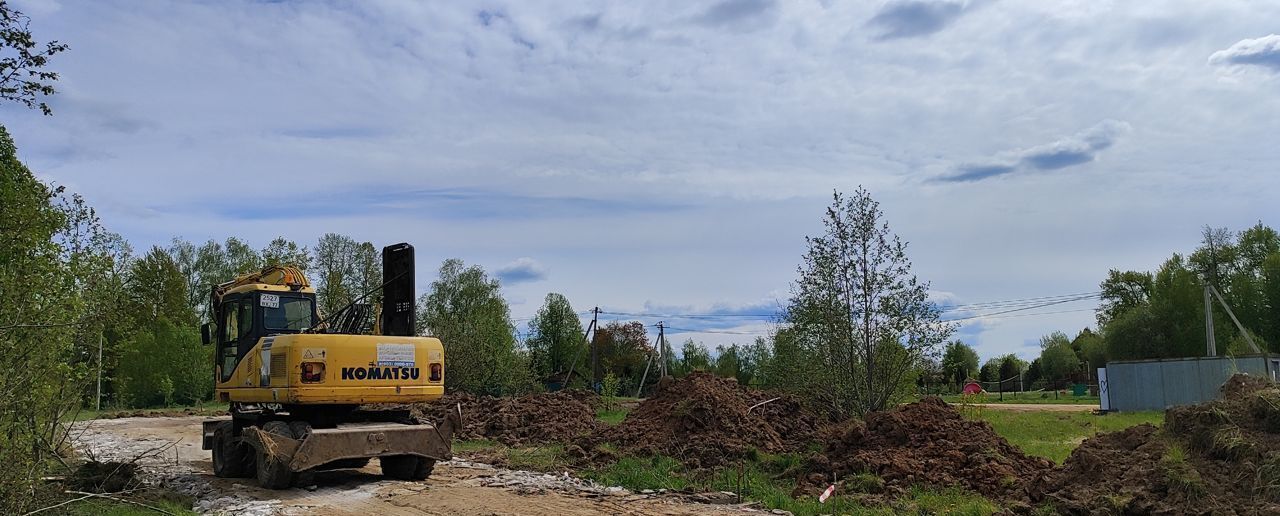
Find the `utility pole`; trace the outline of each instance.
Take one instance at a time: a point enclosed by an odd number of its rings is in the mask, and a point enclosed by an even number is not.
[[[588,337],[596,327],[598,320],[599,308],[595,307],[592,311],[593,315],[593,319],[584,333],[583,341],[586,346],[591,348],[591,353],[593,364],[592,380],[593,384],[588,386],[588,390],[594,390],[594,362],[595,350],[591,340],[595,339],[588,340]],[[567,388],[572,379],[572,374],[581,355],[581,347],[570,364],[570,368],[565,378],[563,388]]]
[[[591,390],[595,390],[595,386],[601,381],[600,375],[599,360],[600,359],[598,347],[595,343],[598,336],[598,328],[596,332],[588,342],[590,350],[589,358],[591,370]],[[594,307],[592,311],[593,317],[592,327],[596,327],[598,323],[599,307]]]
[[[639,398],[647,379],[647,375],[652,365],[656,362],[658,363],[658,375],[661,379],[665,374],[664,368],[665,358],[662,351],[662,327],[663,323],[659,322],[656,326],[659,328],[660,332],[654,343],[654,350],[650,355],[649,359],[646,363],[646,367],[637,388],[635,397]]]
[[[665,323],[660,321],[656,324],[659,330],[658,343],[659,356],[661,360],[659,367],[660,377],[664,377],[669,375],[668,366],[669,356],[670,358],[669,351],[665,339]]]
[[[1213,318],[1211,300],[1211,292],[1212,284],[1206,282],[1203,295],[1204,299],[1206,334],[1206,350],[1207,356],[1212,357],[1216,356],[1216,345],[1214,337],[1214,333]]]

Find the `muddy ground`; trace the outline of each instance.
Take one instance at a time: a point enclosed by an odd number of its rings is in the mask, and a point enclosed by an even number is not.
[[[318,473],[315,488],[275,491],[258,488],[251,479],[225,479],[213,477],[209,452],[200,449],[202,416],[133,418],[87,421],[77,426],[77,448],[84,454],[102,460],[130,460],[145,453],[146,457],[138,462],[144,478],[195,498],[194,508],[199,513],[254,516],[311,514],[326,515],[473,515],[477,514],[566,515],[621,514],[647,515],[744,514],[759,512],[747,506],[695,503],[680,495],[634,493],[620,488],[603,486],[562,474],[547,474],[503,469],[459,459],[438,464],[432,476],[425,482],[392,481],[381,478],[376,460],[361,470],[341,470]]]

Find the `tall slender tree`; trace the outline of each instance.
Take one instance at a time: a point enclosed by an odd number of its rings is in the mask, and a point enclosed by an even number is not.
[[[820,236],[807,238],[808,250],[801,265],[786,318],[818,359],[811,374],[812,392],[847,414],[862,414],[883,409],[907,394],[920,361],[935,354],[938,347],[955,331],[955,324],[941,322],[939,309],[928,301],[928,283],[920,281],[912,274],[905,244],[891,231],[878,204],[865,189],[859,188],[850,198],[836,192],[823,220],[826,232]]]

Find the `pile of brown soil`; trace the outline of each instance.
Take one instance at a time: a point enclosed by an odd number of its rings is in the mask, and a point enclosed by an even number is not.
[[[805,449],[809,444],[822,439],[824,431],[831,427],[835,421],[820,415],[811,410],[796,396],[747,389],[747,393],[752,405],[751,413],[757,415],[767,423],[782,440],[787,451],[800,451]]]
[[[786,397],[756,406],[760,402],[770,400],[773,396],[741,387],[734,379],[718,377],[707,372],[696,372],[679,379],[663,378],[652,396],[630,412],[620,425],[601,431],[601,438],[631,453],[643,455],[664,455],[676,458],[692,469],[713,468],[745,456],[753,451],[780,452],[792,449],[790,445],[810,438],[816,433],[817,418],[808,413],[794,398]]]
[[[1123,513],[1205,514],[1209,513],[1280,514],[1280,424],[1280,388],[1264,380],[1237,374],[1222,387],[1223,399],[1166,410],[1164,430],[1146,424],[1086,440],[1055,473],[1030,488],[1032,501],[1049,503],[1066,514]]]
[[[457,406],[461,406],[463,427],[455,432],[455,439],[488,439],[512,446],[548,443],[567,443],[594,433],[599,427],[594,407],[589,403],[593,398],[574,391],[558,392],[499,398],[461,393],[449,394],[432,403],[414,405],[411,410],[414,417],[421,421],[438,423]]]
[[[882,493],[891,498],[903,493],[912,486],[963,487],[991,498],[1020,500],[1025,498],[1024,480],[1041,477],[1054,466],[1046,459],[1028,456],[1001,437],[984,421],[967,420],[954,408],[935,396],[883,412],[868,414],[864,422],[850,421],[837,439],[828,442],[822,453],[810,459],[807,475],[798,481],[795,495],[815,495],[834,481],[845,487],[840,492],[849,493],[872,490],[874,495]]]

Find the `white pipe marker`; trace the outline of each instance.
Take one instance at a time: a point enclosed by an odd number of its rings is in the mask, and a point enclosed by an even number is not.
[[[819,499],[820,503],[825,503],[826,500],[832,496],[835,490],[836,486],[835,484],[831,484],[820,496]]]

